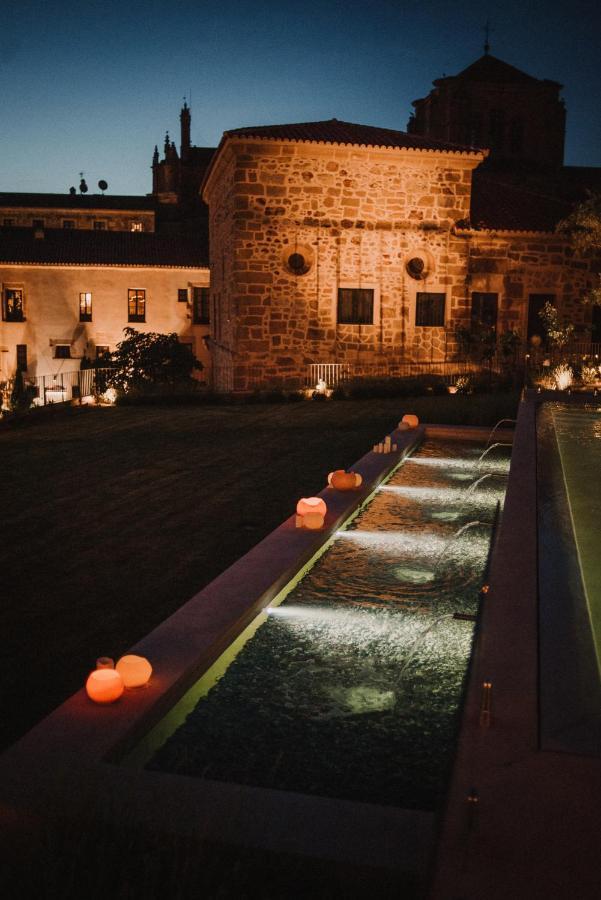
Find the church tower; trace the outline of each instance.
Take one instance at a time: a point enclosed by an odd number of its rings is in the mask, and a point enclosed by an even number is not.
[[[414,112],[407,126],[409,133],[454,143],[491,149],[486,167],[508,167],[556,170],[563,166],[565,133],[565,105],[559,95],[562,85],[554,81],[535,78],[489,54],[488,40],[484,55],[457,75],[435,79],[433,88],[426,97],[413,101]]]

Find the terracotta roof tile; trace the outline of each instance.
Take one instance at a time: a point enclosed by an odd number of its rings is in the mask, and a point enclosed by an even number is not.
[[[351,123],[332,119],[323,121],[303,123],[245,127],[225,132],[223,137],[239,137],[336,144],[347,144],[377,147],[410,149],[421,151],[438,151],[460,153],[475,153],[479,151],[475,148],[439,141],[390,129]]]
[[[133,195],[68,194],[0,192],[0,207],[42,208],[84,210],[120,210],[153,211],[155,207],[155,199],[151,196]]]
[[[208,267],[208,241],[202,237],[196,239],[147,233],[140,233],[75,229],[37,229],[9,227],[0,229],[0,262],[11,263],[62,265],[135,266],[164,267]]]

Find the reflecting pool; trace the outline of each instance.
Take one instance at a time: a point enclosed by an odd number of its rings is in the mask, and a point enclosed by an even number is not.
[[[503,499],[509,463],[507,451],[478,463],[483,444],[427,441],[413,458],[408,458],[295,587],[280,606],[268,609],[227,667],[217,665],[218,679],[209,673],[191,692],[195,702],[186,701],[189,713],[147,763],[148,768],[199,777],[430,811],[441,803],[454,748],[463,687],[473,639],[474,621],[454,614],[476,615],[496,510]],[[498,474],[469,489],[486,472]]]

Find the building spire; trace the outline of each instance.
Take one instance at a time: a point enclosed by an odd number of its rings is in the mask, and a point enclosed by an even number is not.
[[[487,19],[484,29],[485,34],[484,53],[485,55],[489,55],[490,51],[490,45],[489,41],[490,33],[490,21],[491,20]]]

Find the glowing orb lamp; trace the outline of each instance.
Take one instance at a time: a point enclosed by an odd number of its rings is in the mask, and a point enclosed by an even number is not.
[[[355,482],[355,487],[357,488],[361,486],[363,480],[361,475],[358,473],[351,473],[354,474]]]
[[[115,669],[107,668],[101,668],[93,671],[89,676],[86,683],[86,691],[90,699],[96,703],[101,704],[109,704],[119,699],[123,693],[124,689],[124,685],[122,677]]]
[[[305,517],[309,513],[318,513],[324,518],[328,510],[323,499],[316,497],[312,497],[310,498],[301,498],[298,503],[296,509],[297,515]]]
[[[398,430],[401,431],[405,431],[410,430],[410,427],[408,423],[404,421],[400,421],[398,425]]]
[[[410,428],[414,428],[418,427],[419,423],[419,418],[415,415],[411,414],[407,414],[402,417],[402,423],[406,423]]]
[[[319,512],[309,512],[302,517],[303,525],[306,528],[310,530],[318,530],[322,528],[324,524],[324,516]]]
[[[338,470],[333,472],[331,478],[331,486],[337,490],[342,491],[346,491],[353,490],[356,486],[355,477],[354,473],[347,472],[344,470]]]
[[[116,665],[116,670],[120,675],[126,688],[134,688],[143,686],[148,682],[152,673],[152,666],[146,658],[135,655],[125,655],[119,659]]]
[[[330,472],[328,475],[327,480],[328,485],[331,486],[332,484],[332,477],[334,474],[334,472]]]

